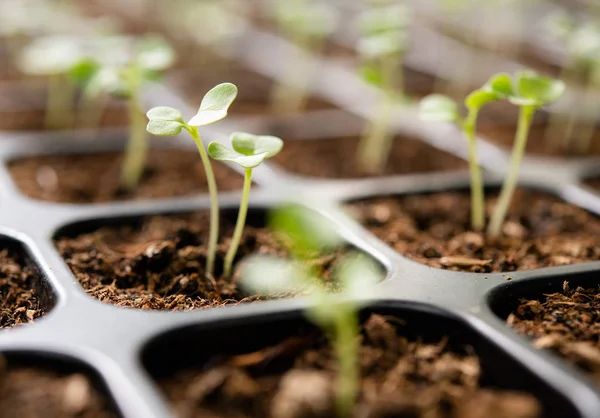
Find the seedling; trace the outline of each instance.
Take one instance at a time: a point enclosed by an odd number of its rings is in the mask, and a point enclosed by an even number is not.
[[[47,103],[45,119],[45,127],[49,129],[70,128],[73,124],[73,111],[74,87],[68,76],[69,71],[77,65],[84,57],[81,46],[74,37],[53,35],[37,38],[26,46],[18,57],[17,64],[20,70],[26,74],[34,76],[45,76],[47,80]]]
[[[473,230],[483,230],[485,225],[484,188],[481,171],[478,163],[476,137],[476,127],[479,113],[484,106],[491,102],[500,100],[504,98],[502,91],[507,89],[511,82],[510,77],[506,74],[500,74],[493,77],[481,88],[473,92],[466,98],[465,103],[467,115],[464,119],[461,115],[458,104],[452,99],[444,95],[434,94],[426,97],[421,101],[420,112],[421,119],[427,122],[454,122],[462,129],[468,144],[470,178],[471,176],[471,221]]]
[[[233,263],[242,235],[245,224],[247,214],[250,190],[252,182],[252,175],[253,169],[261,164],[265,159],[273,157],[280,152],[283,146],[283,141],[279,138],[272,136],[260,136],[239,132],[235,132],[230,137],[233,150],[218,142],[211,142],[208,147],[208,152],[211,158],[218,161],[223,161],[236,163],[245,170],[243,191],[236,224],[233,237],[227,252],[224,263],[224,274],[227,278],[231,276]]]
[[[277,113],[293,113],[301,111],[305,106],[307,99],[307,91],[314,69],[309,67],[311,60],[307,56],[319,54],[326,38],[334,31],[337,24],[337,14],[335,8],[322,0],[274,0],[274,18],[280,30],[289,41],[293,43],[296,48],[286,62],[286,70],[280,82],[275,85],[271,93],[271,109]]]
[[[216,250],[219,233],[219,211],[216,181],[210,160],[202,142],[199,132],[198,127],[205,126],[220,121],[226,117],[229,108],[237,96],[238,90],[236,86],[230,83],[224,83],[218,85],[209,91],[203,98],[198,112],[188,123],[184,122],[180,111],[170,107],[155,107],[146,114],[149,120],[146,130],[150,133],[159,136],[171,136],[179,134],[184,128],[191,135],[197,147],[205,170],[211,204],[209,242],[207,254],[207,264],[206,271],[208,276],[212,276],[214,272]]]
[[[375,120],[371,122],[360,143],[357,151],[357,163],[361,170],[370,173],[376,173],[381,171],[385,165],[390,151],[393,136],[390,130],[390,121],[395,104],[400,100],[404,99],[403,57],[407,47],[407,30],[410,18],[408,7],[390,0],[380,1],[371,1],[372,6],[360,16],[360,23],[362,35],[357,48],[362,64],[361,75],[367,82],[381,88],[381,97],[378,104],[378,112]]]
[[[266,256],[255,256],[245,261],[241,271],[241,284],[252,291],[264,293],[284,293],[304,291],[312,301],[307,308],[305,313],[308,318],[323,330],[324,334],[329,338],[337,358],[338,368],[336,399],[336,410],[338,418],[351,416],[359,388],[360,371],[358,358],[360,339],[360,329],[358,312],[367,300],[375,297],[377,285],[381,278],[380,271],[373,261],[362,255],[352,254],[345,256],[333,277],[343,288],[343,295],[334,295],[326,291],[320,283],[321,274],[311,261],[325,251],[341,246],[343,242],[329,221],[313,212],[296,205],[290,205],[274,212],[271,221],[271,229],[284,236],[294,257],[292,261]]]
[[[537,110],[559,99],[565,91],[565,85],[562,81],[543,76],[531,71],[520,71],[515,74],[511,83],[507,83],[511,79],[505,77],[503,82],[493,87],[494,92],[508,99],[508,101],[520,108],[519,119],[515,140],[512,153],[510,167],[504,182],[497,204],[490,221],[487,232],[490,237],[496,237],[500,234],[518,179],[520,165],[525,151],[532,120],[534,115]]]

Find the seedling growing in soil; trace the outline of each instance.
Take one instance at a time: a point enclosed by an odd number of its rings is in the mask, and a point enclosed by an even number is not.
[[[510,77],[506,74],[498,74],[490,79],[483,87],[473,92],[466,98],[465,103],[467,115],[464,119],[461,115],[458,104],[452,99],[444,95],[434,94],[426,97],[421,101],[420,112],[421,119],[428,122],[455,122],[462,130],[468,143],[469,161],[469,167],[471,179],[471,222],[474,230],[483,230],[485,225],[484,188],[481,171],[477,160],[476,127],[479,113],[486,104],[503,99],[504,95],[502,91],[506,90],[511,83]]]
[[[325,290],[320,279],[321,273],[313,261],[327,250],[332,250],[344,244],[341,238],[328,220],[313,212],[296,205],[290,205],[274,212],[271,222],[271,228],[283,237],[294,257],[292,261],[266,256],[255,256],[244,262],[241,273],[242,285],[252,291],[264,293],[285,293],[301,291],[307,292],[312,301],[306,311],[306,316],[323,330],[324,334],[329,338],[338,363],[338,371],[335,405],[338,418],[351,416],[359,388],[360,372],[358,359],[360,339],[360,330],[358,312],[368,299],[375,297],[377,285],[381,278],[381,274],[374,262],[362,255],[352,254],[346,255],[334,272],[334,280],[342,286],[343,295],[334,295]]]
[[[146,83],[157,80],[163,71],[171,66],[175,60],[175,52],[165,39],[157,35],[149,35],[136,40],[126,37],[108,37],[102,41],[95,56],[87,62],[87,77],[83,80],[87,86],[86,93],[92,96],[104,92],[127,99],[130,119],[130,134],[121,171],[120,183],[122,188],[127,191],[133,191],[138,185],[143,173],[148,149],[147,136],[144,130],[145,123],[144,108],[141,98],[142,89]]]
[[[45,128],[50,129],[67,128],[73,126],[73,113],[74,87],[68,76],[69,72],[84,58],[80,46],[75,38],[66,35],[60,36],[51,36],[41,37],[33,41],[26,46],[18,57],[17,64],[20,70],[26,74],[34,76],[43,76],[47,78],[47,102],[45,120]]]
[[[562,81],[543,76],[531,71],[522,71],[516,73],[511,83],[503,82],[494,88],[497,93],[506,97],[508,101],[520,108],[519,120],[513,148],[510,167],[504,182],[497,205],[492,215],[487,231],[489,236],[494,237],[499,235],[511,201],[518,179],[520,164],[524,154],[533,117],[537,110],[558,100],[563,94],[565,90],[565,85]]]
[[[212,168],[211,163],[198,131],[198,127],[208,125],[220,121],[226,117],[229,108],[237,96],[238,90],[236,86],[230,83],[225,83],[217,85],[204,96],[197,114],[187,123],[184,122],[180,111],[170,107],[155,107],[146,114],[149,120],[146,130],[150,133],[159,136],[173,136],[179,134],[184,129],[190,133],[198,149],[205,170],[211,204],[209,242],[207,254],[207,264],[206,271],[209,276],[213,276],[219,230],[219,210],[216,180]]]
[[[393,136],[389,127],[393,109],[395,104],[404,99],[403,57],[408,44],[407,30],[410,19],[410,12],[407,6],[389,0],[372,2],[372,7],[365,11],[360,18],[362,36],[357,47],[360,59],[363,63],[361,69],[361,75],[369,83],[375,85],[381,89],[381,97],[378,104],[378,112],[375,120],[371,122],[359,145],[357,156],[357,164],[364,172],[373,173],[381,171],[384,167],[390,151]]]
[[[272,136],[260,136],[239,132],[235,132],[230,137],[233,150],[218,142],[211,142],[208,147],[208,153],[212,159],[219,161],[233,162],[244,168],[245,172],[244,180],[243,191],[236,224],[233,237],[227,252],[224,263],[224,273],[225,277],[230,277],[232,270],[233,263],[242,235],[245,224],[248,207],[249,196],[252,180],[252,175],[253,169],[261,164],[265,159],[273,157],[280,152],[283,146],[283,141],[279,138]]]
[[[296,48],[285,64],[286,70],[281,82],[275,85],[271,93],[271,106],[274,112],[282,114],[300,112],[306,104],[308,87],[313,69],[309,67],[310,61],[307,57],[318,55],[323,47],[325,39],[334,31],[337,23],[337,16],[335,8],[322,0],[273,0],[274,18],[281,32]]]

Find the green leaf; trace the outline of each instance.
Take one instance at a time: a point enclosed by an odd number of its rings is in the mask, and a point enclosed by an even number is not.
[[[543,76],[533,71],[520,71],[515,75],[518,95],[518,98],[525,102],[530,101],[532,105],[543,106],[547,105],[556,101],[564,94],[566,86],[562,81],[548,77]]]
[[[503,99],[504,97],[493,91],[489,91],[484,89],[478,89],[473,92],[466,97],[465,101],[465,105],[468,109],[477,110],[481,109],[484,106],[489,103]]]
[[[500,99],[514,94],[514,88],[513,90],[512,80],[510,75],[506,73],[500,73],[491,77],[489,81],[484,85],[484,90],[488,90],[494,92],[500,96]]]
[[[260,154],[247,156],[229,148],[222,144],[217,142],[211,142],[208,146],[208,153],[213,160],[222,161],[233,162],[246,169],[251,169],[256,167],[262,163],[268,156],[267,152]]]
[[[382,74],[378,66],[370,64],[361,66],[360,70],[360,74],[363,80],[368,83],[375,86],[380,87],[383,85],[383,79]]]
[[[460,119],[459,109],[457,103],[452,99],[446,96],[438,94],[432,94],[422,99],[420,103],[420,109],[419,113],[421,120],[428,122],[454,122]]]
[[[166,40],[160,35],[152,34],[154,35],[148,35],[140,39],[137,45],[137,50],[136,61],[141,68],[147,71],[160,71],[169,68],[175,61],[176,56],[174,50]]]
[[[357,46],[357,50],[360,55],[368,59],[378,58],[401,53],[407,48],[407,37],[404,31],[394,30],[367,36],[360,39]]]
[[[291,251],[302,257],[310,256],[328,249],[332,249],[337,247],[344,243],[343,239],[332,224],[330,220],[316,212],[297,204],[288,204],[277,209],[270,214],[269,223],[270,228],[285,237],[285,242],[289,247]]]
[[[87,58],[81,60],[72,67],[68,73],[71,79],[75,81],[76,84],[80,86],[84,86],[89,83],[96,73],[99,71],[100,67],[99,63],[92,59]]]
[[[153,108],[147,112],[147,117],[151,120],[160,120],[175,121],[183,123],[183,119],[182,115],[180,111],[176,109],[171,107],[160,106]]]
[[[150,120],[147,125],[146,130],[150,133],[157,136],[173,136],[178,134],[182,131],[183,127],[182,123],[172,121],[164,120]]]
[[[242,155],[251,156],[267,153],[268,157],[266,158],[271,158],[280,152],[283,147],[283,142],[280,138],[273,136],[263,136],[240,132],[235,132],[230,137],[233,149]]]
[[[306,286],[309,282],[303,269],[300,265],[289,260],[282,259],[278,257],[265,255],[254,255],[243,260],[239,269],[240,275],[240,283],[242,287],[250,291],[263,294],[284,293],[292,291],[296,291]]]
[[[227,116],[228,110],[231,105],[237,96],[238,90],[234,84],[230,83],[222,83],[210,90],[204,97],[201,103],[198,113],[187,123],[191,126],[204,126],[221,120]]]

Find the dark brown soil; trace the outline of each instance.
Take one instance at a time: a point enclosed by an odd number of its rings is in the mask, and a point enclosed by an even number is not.
[[[23,109],[11,111],[0,112],[0,130],[11,131],[37,131],[47,129],[44,125],[45,109],[38,107],[33,107],[27,110]],[[123,127],[128,125],[128,116],[127,112],[123,107],[117,106],[113,106],[106,109],[100,122],[100,126],[104,128],[117,127]],[[98,127],[91,127],[84,124],[77,124],[74,128],[81,129],[94,129]]]
[[[594,179],[586,180],[584,183],[594,189],[599,190],[600,190],[600,179],[598,178]]]
[[[13,251],[4,249],[0,251],[0,328],[10,328],[18,325],[30,323],[45,314],[46,312],[40,301],[39,296],[34,289],[34,275],[30,269],[25,264],[20,256]]]
[[[35,199],[64,203],[95,203],[119,200],[134,200],[183,196],[207,192],[205,172],[197,151],[170,149],[153,149],[148,156],[146,171],[138,188],[132,193],[126,193],[119,188],[119,179],[121,167],[122,153],[109,153],[78,155],[59,155],[34,157],[15,160],[9,164],[10,173],[21,192]],[[225,165],[212,163],[219,190],[223,191],[241,189],[243,180],[240,175]]]
[[[550,350],[582,369],[586,373],[600,386],[600,288],[585,289],[581,287],[572,288],[565,281],[562,292],[545,295],[541,300],[522,300],[518,308],[507,318],[507,324],[520,334],[532,340],[537,348]]]
[[[88,378],[81,374],[64,374],[32,368],[18,368],[12,369],[3,364],[0,373],[0,417],[37,418],[115,418],[119,416],[109,407],[106,399],[94,389]]]
[[[397,417],[432,418],[532,418],[541,416],[541,406],[533,396],[525,393],[482,387],[480,383],[482,372],[479,360],[470,346],[453,351],[444,339],[436,344],[426,344],[419,341],[410,341],[398,334],[394,326],[384,317],[374,314],[363,326],[359,356],[361,379],[358,400],[350,416],[374,418]],[[333,351],[323,339],[314,335],[291,337],[277,345],[256,352],[212,359],[203,370],[188,370],[159,382],[171,401],[179,418],[205,417],[210,418],[225,417],[314,418],[335,416],[334,397],[337,364]]]
[[[328,178],[355,178],[379,176],[365,173],[358,169],[356,162],[356,151],[359,141],[358,137],[346,137],[322,140],[287,140],[284,149],[273,159],[286,170],[294,173],[313,177]],[[389,175],[465,169],[468,165],[463,160],[416,139],[400,137],[395,140],[388,162],[383,171],[380,175]]]
[[[519,189],[515,194],[502,237],[494,241],[487,239],[483,233],[473,232],[470,227],[470,198],[467,192],[446,192],[427,195],[415,195],[377,198],[353,203],[348,205],[352,212],[369,230],[404,256],[432,267],[468,272],[508,272],[600,260],[600,219],[586,211],[542,192]],[[491,214],[496,201],[496,195],[487,195],[487,214]]]
[[[591,148],[587,151],[578,151],[575,149],[570,149],[566,150],[549,142],[546,136],[547,124],[534,124],[531,129],[530,135],[528,141],[526,151],[528,154],[545,156],[562,157],[573,157],[589,155],[600,155],[600,131],[596,131],[591,143]],[[512,124],[500,125],[483,124],[477,131],[483,138],[487,139],[496,144],[506,148],[512,149],[516,130],[516,126]]]
[[[148,217],[136,225],[105,227],[73,238],[65,237],[56,239],[56,246],[81,284],[90,295],[104,302],[123,307],[168,310],[187,310],[227,305],[289,295],[271,295],[263,297],[247,294],[237,286],[238,274],[234,273],[231,279],[222,278],[222,265],[233,234],[235,218],[221,216],[221,238],[218,248],[215,269],[215,279],[205,277],[206,247],[209,230],[209,215],[206,211],[189,215]],[[266,228],[254,225],[251,218],[246,226],[236,258],[236,262],[249,255],[258,253],[286,257],[287,251],[283,244]],[[336,291],[337,285],[331,279],[331,273],[335,268],[338,255],[346,250],[341,249],[315,258],[315,262],[323,271],[322,280],[327,289]]]

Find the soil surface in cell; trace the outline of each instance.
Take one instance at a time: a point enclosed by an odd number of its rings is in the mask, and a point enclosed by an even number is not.
[[[15,160],[9,164],[10,173],[21,192],[32,198],[47,201],[65,203],[96,203],[120,200],[134,200],[183,196],[207,192],[207,184],[204,168],[197,151],[169,149],[154,149],[149,152],[145,171],[139,186],[134,192],[127,192],[118,187],[123,153],[108,153],[73,155],[62,155],[31,157]],[[242,189],[243,180],[240,175],[225,165],[212,163],[219,191]]]
[[[585,181],[585,184],[597,190],[600,190],[600,178],[595,178],[597,179],[593,179]]]
[[[532,126],[529,137],[526,150],[528,154],[544,156],[561,157],[584,157],[588,155],[600,155],[600,131],[596,131],[591,139],[588,147],[581,148],[577,146],[577,142],[573,140],[567,149],[560,144],[560,137],[557,144],[554,136],[548,136],[548,124],[539,123]],[[478,130],[478,134],[496,144],[510,150],[514,143],[516,128],[514,124],[499,125],[482,124]],[[559,127],[551,132],[562,132]]]
[[[462,191],[431,194],[376,198],[352,203],[347,205],[355,217],[373,233],[403,255],[414,260],[432,267],[469,272],[508,272],[600,260],[600,219],[584,210],[545,193],[529,190],[518,189],[513,199],[502,235],[496,239],[487,238],[485,234],[472,231],[470,223],[470,194]],[[498,196],[488,194],[486,209],[488,216],[492,213]]]
[[[18,368],[12,369],[3,365],[0,375],[0,417],[29,418],[117,418],[118,414],[113,411],[105,397],[98,393],[87,377],[81,374],[65,374],[33,368]]]
[[[532,418],[541,416],[541,406],[533,396],[521,392],[501,390],[481,385],[483,371],[472,347],[450,347],[446,339],[434,344],[408,340],[391,324],[398,319],[373,315],[363,325],[359,353],[360,381],[357,402],[350,415],[356,417],[383,418],[391,417],[516,418]],[[337,364],[333,351],[324,339],[316,335],[293,336],[276,345],[255,352],[209,359],[210,364],[199,370],[186,370],[160,382],[179,418],[206,417],[232,417],[307,418],[336,416],[334,398]]]
[[[537,348],[550,350],[564,358],[569,362],[579,367],[586,373],[600,386],[600,288],[593,288],[571,287],[568,282],[564,282],[562,292],[548,294],[539,300],[522,300],[516,310],[511,313],[507,319],[507,324],[520,334],[532,340]]]
[[[21,256],[15,252],[4,249],[0,251],[0,328],[9,328],[18,325],[32,322],[37,318],[45,314],[46,312],[40,301],[40,297],[34,289],[34,281],[36,280],[33,273],[30,268],[26,266]]]
[[[359,137],[345,137],[332,139],[316,140],[288,140],[280,153],[273,159],[286,170],[297,174],[314,177],[335,179],[373,177],[384,175],[390,175],[455,170],[466,168],[468,164],[459,158],[438,149],[419,140],[402,137],[395,139],[391,153],[385,167],[377,174],[367,173],[359,169],[356,159],[356,151],[359,144]]]
[[[191,215],[171,216],[156,216],[145,218],[136,225],[108,226],[73,238],[65,237],[56,239],[56,246],[81,284],[90,295],[102,301],[124,307],[169,310],[186,310],[228,305],[277,297],[289,297],[294,295],[268,295],[262,296],[247,294],[238,285],[239,275],[237,271],[229,279],[222,276],[223,262],[233,234],[234,220],[222,216],[220,229],[221,239],[218,248],[215,269],[215,278],[207,278],[205,272],[209,226],[209,212],[200,212]],[[286,257],[288,253],[282,242],[269,230],[260,226],[254,226],[251,219],[246,226],[236,258],[236,262],[251,254],[267,254],[279,257]],[[314,263],[322,272],[323,285],[332,292],[338,288],[331,276],[344,249],[322,255],[315,255]]]

